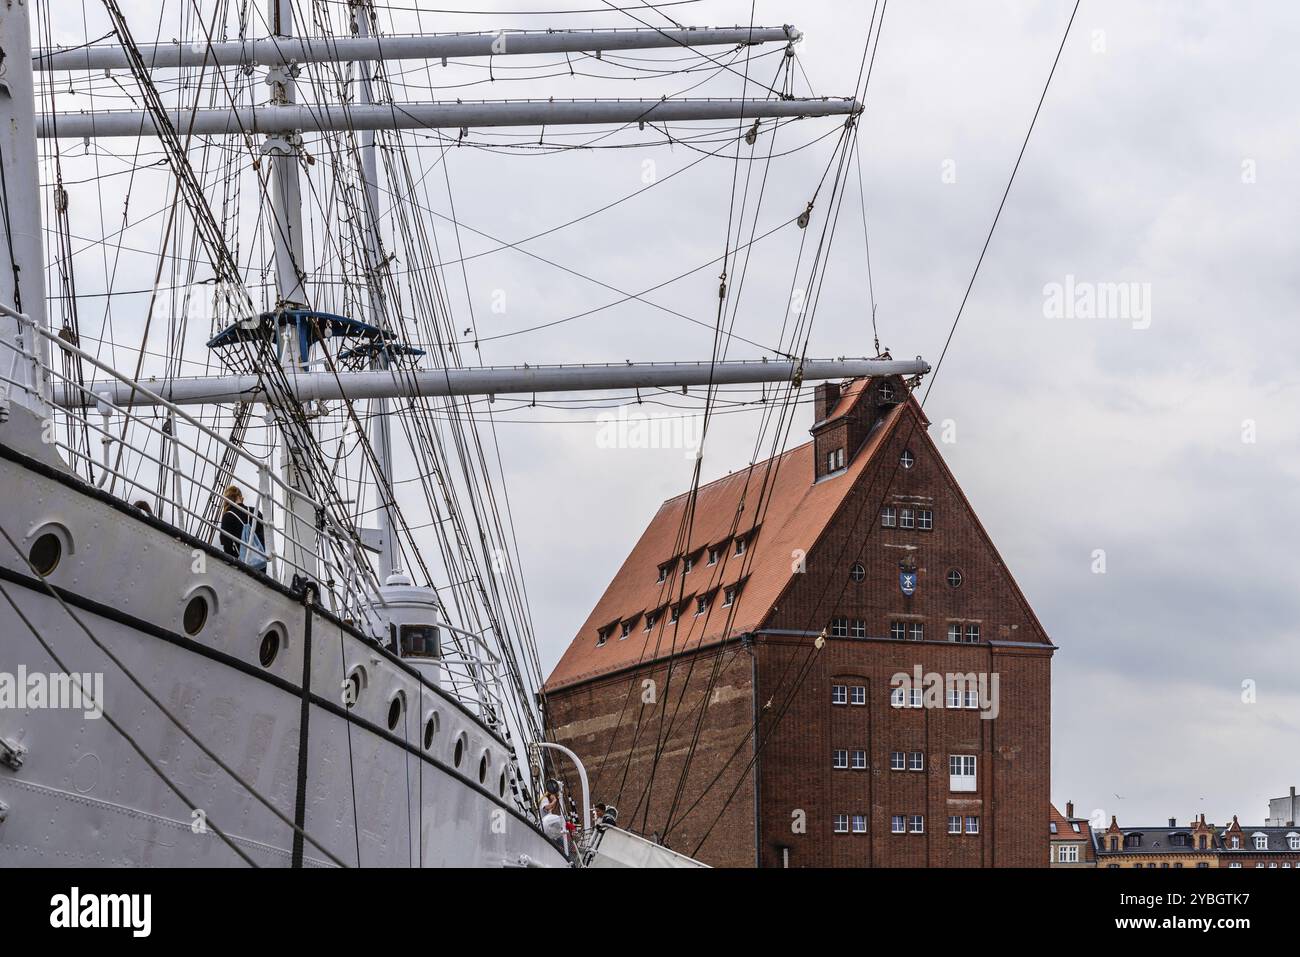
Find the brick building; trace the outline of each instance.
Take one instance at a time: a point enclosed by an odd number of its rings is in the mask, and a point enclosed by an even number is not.
[[[726,866],[1044,866],[1050,852],[1040,813],[1049,804],[1051,643],[928,434],[928,421],[903,380],[884,377],[816,387],[811,441],[663,503],[544,685],[545,706],[557,740],[578,752],[591,776],[593,799],[618,805],[621,825],[709,863]]]
[[[1165,826],[1120,827],[1114,815],[1107,829],[1101,832],[1093,831],[1098,868],[1206,868],[1217,867],[1220,843],[1216,828],[1206,822],[1203,813],[1188,826],[1180,826],[1175,818],[1169,818]]]

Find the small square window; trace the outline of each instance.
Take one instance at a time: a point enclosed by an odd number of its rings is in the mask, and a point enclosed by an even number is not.
[[[598,630],[598,639],[596,643],[597,647],[604,645],[607,642],[611,628],[607,627]]]
[[[910,640],[917,641],[923,640],[924,636],[924,625],[920,622],[909,622],[908,636]]]
[[[729,587],[724,590],[724,607],[728,607],[734,604],[736,593],[736,588],[734,587]]]
[[[923,708],[923,690],[918,688],[918,689],[910,689],[910,707],[915,708]]]
[[[909,833],[921,834],[924,833],[924,815],[911,815],[909,822]]]
[[[833,751],[833,769],[848,769],[848,750],[837,749]]]
[[[950,709],[958,709],[962,707],[962,697],[960,689],[949,688],[946,692],[946,707]]]
[[[849,833],[849,816],[846,814],[836,814],[834,817],[834,833]]]
[[[856,705],[866,705],[866,686],[854,686],[850,688],[851,699],[851,704]]]
[[[965,821],[967,834],[979,834],[979,816],[966,816]],[[1077,846],[1074,846],[1075,850],[1077,854]]]
[[[847,694],[847,687],[843,685],[832,685],[832,704],[837,705],[841,705],[846,704],[848,699]]]
[[[915,527],[914,509],[903,507],[899,513],[899,528],[910,529]]]
[[[948,623],[947,630],[948,640],[952,642],[962,642],[962,626],[957,623]]]
[[[690,572],[693,568],[696,560],[691,556],[687,556],[684,560],[683,566],[684,574]]]
[[[650,632],[658,621],[658,613],[651,613],[646,615],[645,631]]]
[[[745,538],[737,538],[735,542],[734,554],[738,556],[744,554],[747,547],[747,543]]]
[[[965,627],[965,643],[978,643],[980,640],[980,628],[979,624],[967,624]]]
[[[890,764],[891,770],[901,771],[906,769],[906,757],[905,752],[899,751],[893,751],[891,754],[891,762]]]
[[[631,631],[632,623],[631,621],[626,621],[622,623],[621,627],[620,640],[628,637]]]
[[[851,622],[850,629],[851,636],[855,638],[866,638],[866,628],[864,620],[856,619]]]
[[[948,818],[948,834],[958,834],[962,833],[962,819],[960,815],[954,816],[950,815]]]
[[[887,382],[881,384],[879,391],[879,397],[882,402],[888,402],[892,400],[894,395],[891,385]]]
[[[906,832],[905,819],[904,815],[893,815],[891,818],[891,832],[895,834],[902,834]]]
[[[832,620],[830,631],[831,637],[835,637],[844,638],[849,636],[849,620],[845,618],[837,618]]]
[[[908,766],[910,771],[924,771],[924,753],[920,751],[913,751],[908,753]]]
[[[933,512],[929,509],[919,509],[916,514],[917,530],[933,530]]]
[[[720,551],[718,547],[711,547],[708,551],[708,556],[707,565],[716,565],[720,555]]]
[[[709,598],[706,596],[701,596],[696,599],[697,610],[695,614],[697,616],[704,615],[709,606]]]
[[[866,833],[867,829],[867,822],[866,815],[860,814],[852,815],[852,829],[853,833]]]
[[[892,707],[897,708],[903,708],[907,706],[906,689],[900,688],[892,688],[890,698]]]
[[[666,581],[668,570],[668,565],[660,565],[658,568],[658,573],[657,582],[662,583]]]
[[[890,635],[891,639],[902,640],[906,639],[906,624],[903,622],[891,622],[890,627]]]
[[[892,506],[884,506],[881,512],[881,523],[882,527],[896,527],[897,523],[897,514],[896,509]]]
[[[851,756],[851,762],[850,767],[855,770],[864,770],[867,766],[865,750],[853,750]]]
[[[670,624],[678,622],[680,614],[680,607],[675,605],[671,608],[669,622]]]

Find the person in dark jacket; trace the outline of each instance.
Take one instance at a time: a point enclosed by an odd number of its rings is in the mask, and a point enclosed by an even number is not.
[[[242,491],[238,486],[232,485],[225,490],[220,539],[222,549],[233,558],[239,559],[245,526],[250,521],[251,515],[249,509],[245,506]],[[265,535],[262,517],[259,509],[255,521],[254,532],[260,542],[265,543]]]

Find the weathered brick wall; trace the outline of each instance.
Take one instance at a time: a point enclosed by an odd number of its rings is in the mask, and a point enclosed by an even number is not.
[[[754,865],[754,790],[750,773],[752,710],[751,686],[752,660],[750,651],[736,642],[677,659],[670,676],[667,663],[653,664],[548,695],[547,706],[558,741],[576,751],[590,774],[592,800],[616,804],[620,825],[648,837],[667,829],[665,844],[714,866],[748,867]],[[677,793],[692,741],[699,733],[680,797]]]

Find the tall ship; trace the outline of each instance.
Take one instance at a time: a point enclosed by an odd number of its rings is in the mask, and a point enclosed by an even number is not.
[[[488,133],[514,145],[582,130],[587,141],[613,130],[663,130],[725,158],[768,154],[775,134],[792,123],[821,124],[831,158],[819,203],[794,210],[782,227],[811,246],[844,192],[860,99],[794,96],[795,27],[688,28],[665,22],[609,30],[557,29],[424,33],[437,14],[403,16],[361,0],[129,4],[104,0],[85,17],[52,0],[8,0],[0,5],[0,251],[0,773],[0,866],[569,867],[592,862],[568,845],[591,832],[590,794],[572,793],[576,821],[556,837],[548,779],[582,773],[545,727],[539,658],[499,450],[475,404],[498,398],[693,390],[707,400],[725,385],[764,384],[776,405],[818,379],[927,373],[921,359],[811,359],[798,321],[777,355],[733,361],[722,350],[684,362],[493,366],[481,364],[476,322],[454,304],[465,253],[437,244],[447,227],[428,201],[428,187],[446,174],[447,153]],[[655,50],[686,74],[700,67],[741,81],[738,98],[492,100],[418,96],[430,71],[599,60]],[[721,263],[719,329],[744,244],[738,238]],[[624,862],[663,865],[672,855],[634,847]]]

